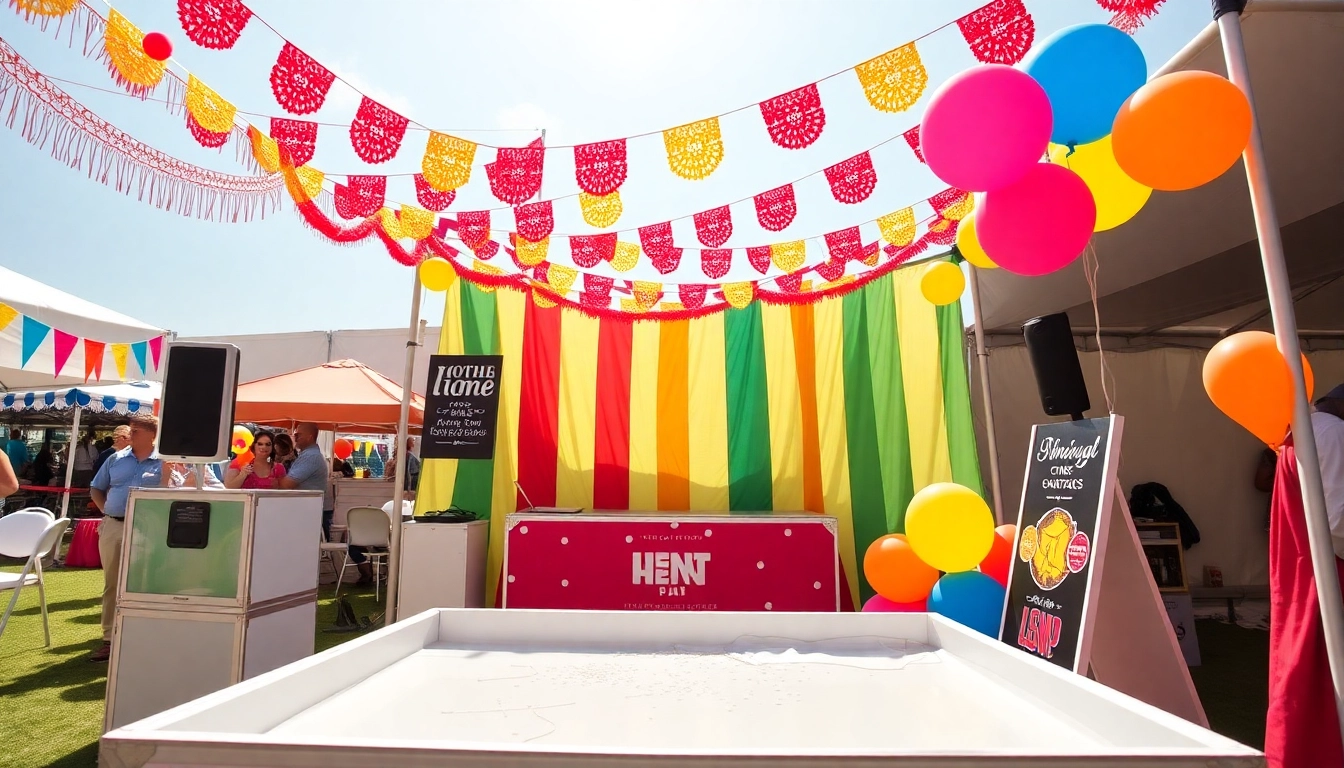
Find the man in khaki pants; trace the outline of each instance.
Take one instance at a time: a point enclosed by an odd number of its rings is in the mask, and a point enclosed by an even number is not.
[[[103,463],[91,484],[90,492],[92,500],[104,514],[99,531],[99,551],[104,572],[104,588],[102,596],[102,617],[103,642],[88,659],[93,662],[107,662],[110,658],[123,539],[124,522],[130,490],[135,487],[161,485],[162,462],[154,448],[158,425],[157,417],[150,415],[137,415],[130,418],[130,446],[113,454]]]

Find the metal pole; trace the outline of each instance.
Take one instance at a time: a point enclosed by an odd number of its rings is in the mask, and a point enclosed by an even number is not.
[[[82,406],[76,405],[74,411],[73,424],[67,454],[64,488],[62,495],[59,519],[67,516],[73,472],[74,459],[79,437],[79,431],[81,426]]]
[[[413,270],[413,294],[406,346],[404,374],[401,383],[403,391],[399,414],[395,454],[397,458],[389,555],[388,596],[386,615],[386,624],[397,621],[397,593],[399,578],[399,561],[402,532],[402,509],[407,462],[406,457],[409,415],[416,350],[418,346],[419,317],[421,300],[421,287],[417,270]]]
[[[968,264],[973,315],[973,327],[985,418],[993,499],[996,521],[1001,525],[1005,519],[995,425],[992,405],[990,379],[988,368],[989,358],[984,339],[980,290],[978,279],[978,267]]]
[[[1344,734],[1344,611],[1325,501],[1297,330],[1291,287],[1285,265],[1279,226],[1273,202],[1252,91],[1239,15],[1235,12],[1225,12],[1217,18],[1227,68],[1231,81],[1241,88],[1252,108],[1253,121],[1250,139],[1243,155],[1277,344],[1291,372],[1294,396],[1292,431],[1297,460],[1315,582],[1322,616],[1328,658],[1341,733]]]

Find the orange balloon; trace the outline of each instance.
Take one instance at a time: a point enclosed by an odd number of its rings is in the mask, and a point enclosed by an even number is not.
[[[917,556],[903,534],[890,534],[879,538],[870,545],[864,556],[863,569],[869,584],[880,596],[897,603],[911,603],[921,601],[927,598],[940,575],[939,571],[926,564]]]
[[[1280,447],[1288,436],[1293,410],[1293,394],[1289,369],[1275,342],[1274,335],[1261,331],[1248,331],[1234,334],[1218,342],[1207,354],[1203,367],[1203,380],[1206,391],[1216,407],[1272,448]],[[1314,376],[1304,355],[1302,359],[1308,399],[1314,390]]]
[[[1159,190],[1176,191],[1197,187],[1217,178],[1234,165],[1248,143],[1252,122],[1250,105],[1241,90],[1225,78],[1206,71],[1185,71],[1168,74],[1150,81],[1134,93],[1121,107],[1113,123],[1112,148],[1117,163],[1128,176],[1140,184]]]
[[[343,461],[349,458],[353,452],[353,444],[350,440],[342,438],[335,441],[333,445],[333,454],[339,459]]]

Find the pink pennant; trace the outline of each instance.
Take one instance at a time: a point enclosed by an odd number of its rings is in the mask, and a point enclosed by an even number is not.
[[[474,250],[485,242],[489,238],[491,229],[490,210],[480,211],[460,212],[457,217],[457,229],[459,237],[465,245]]]
[[[287,149],[290,153],[293,165],[297,167],[307,164],[314,156],[318,127],[316,122],[298,120],[276,117],[272,117],[270,135],[279,145]]]
[[[375,164],[385,162],[396,156],[406,132],[409,119],[366,96],[362,99],[349,131],[352,145],[357,155],[367,163]]]
[[[761,227],[770,231],[780,231],[788,227],[795,218],[797,211],[794,190],[791,183],[778,188],[756,195],[754,200],[758,221]]]
[[[232,132],[227,131],[218,133],[210,131],[201,126],[188,109],[186,115],[186,123],[190,133],[198,143],[207,148],[220,148],[227,142]]]
[[[414,177],[414,181],[417,200],[421,206],[431,211],[441,212],[450,206],[455,199],[456,190],[450,190],[443,192],[434,189],[422,175],[418,173]]]
[[[701,268],[705,275],[714,279],[721,278],[729,272],[731,265],[732,249],[706,249],[701,251]]]
[[[863,260],[863,249],[860,231],[857,226],[825,234],[825,240],[831,257],[841,263],[852,260]]]
[[[877,182],[877,176],[869,153],[865,152],[825,169],[825,174],[834,197],[839,203],[853,204],[864,201],[871,195]]]
[[[335,79],[335,75],[306,54],[286,41],[270,74],[272,90],[278,104],[292,114],[304,115],[318,111],[322,106]]]
[[[834,282],[845,274],[846,263],[843,259],[834,257],[816,266],[817,273],[825,280],[829,282]]]
[[[706,297],[708,286],[699,284],[683,284],[678,287],[678,294],[681,304],[687,309],[698,309],[703,305]]]
[[[573,236],[569,238],[572,258],[577,266],[586,269],[594,267],[602,261],[610,261],[614,255],[617,242],[617,233],[606,233],[597,235],[583,236]]]
[[[719,248],[732,236],[733,226],[730,207],[726,205],[696,214],[693,219],[699,241],[708,248]]]
[[[57,329],[53,329],[54,337],[54,351],[55,361],[54,376],[61,376],[64,367],[80,339],[73,335]]]
[[[642,249],[656,269],[662,274],[669,274],[677,269],[682,255],[682,249],[673,246],[673,238],[670,221],[638,228]]]
[[[540,137],[525,147],[515,148],[499,148],[495,162],[486,164],[485,167],[492,193],[500,200],[511,205],[517,205],[525,202],[539,193],[542,185],[545,149]]]
[[[581,189],[591,195],[604,196],[618,189],[626,180],[628,171],[625,139],[608,141],[581,145],[574,147],[576,181]]]
[[[801,289],[801,285],[802,277],[801,273],[793,273],[776,278],[776,284],[780,291],[787,293],[798,293]]]
[[[355,175],[347,177],[346,185],[336,184],[334,194],[335,207],[337,214],[346,219],[362,218],[374,215],[384,205],[387,181],[386,176],[366,176]]]
[[[922,152],[920,137],[920,126],[917,125],[901,134],[921,164],[926,162]]]
[[[554,220],[551,200],[521,205],[514,209],[517,233],[525,239],[532,242],[538,242],[549,236],[554,228]]]
[[[824,128],[826,119],[816,84],[812,84],[762,102],[759,106],[769,134],[773,142],[781,147],[792,149],[804,148],[815,142]]]
[[[766,274],[771,264],[771,250],[769,246],[761,246],[746,248],[748,260],[752,267],[762,274]]]
[[[150,339],[148,344],[150,349],[153,368],[156,372],[159,369],[163,343],[163,337],[155,337]]]
[[[583,278],[584,292],[608,297],[614,285],[614,278],[598,275],[591,273],[584,273]]]
[[[957,25],[974,55],[980,62],[1012,65],[1018,63],[1031,47],[1034,37],[1034,21],[1021,0],[994,0],[988,4],[958,20]]]

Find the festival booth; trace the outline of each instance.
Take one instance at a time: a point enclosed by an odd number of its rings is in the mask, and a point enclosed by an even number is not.
[[[0,266],[0,392],[80,385],[91,381],[114,382],[158,379],[165,331],[51,287]]]
[[[77,439],[81,428],[125,423],[127,417],[139,413],[155,413],[160,396],[162,386],[157,380],[117,384],[89,385],[57,389],[7,392],[0,396],[0,420],[11,426],[38,427],[68,427],[72,441]],[[75,493],[77,504],[87,500],[87,488],[71,488],[73,462],[67,461],[64,485],[59,488],[42,489],[31,487],[20,488],[30,493],[61,493],[60,517],[67,515],[71,495]]]
[[[357,361],[346,359],[242,384],[238,387],[235,416],[237,422],[292,429],[299,422],[313,422],[323,431],[356,434],[383,434],[396,432],[403,391],[395,382]],[[381,507],[393,498],[393,485],[384,479],[335,479],[335,512],[332,525],[345,529],[348,509],[366,506]],[[417,433],[423,420],[423,399],[413,394],[409,429]]]

